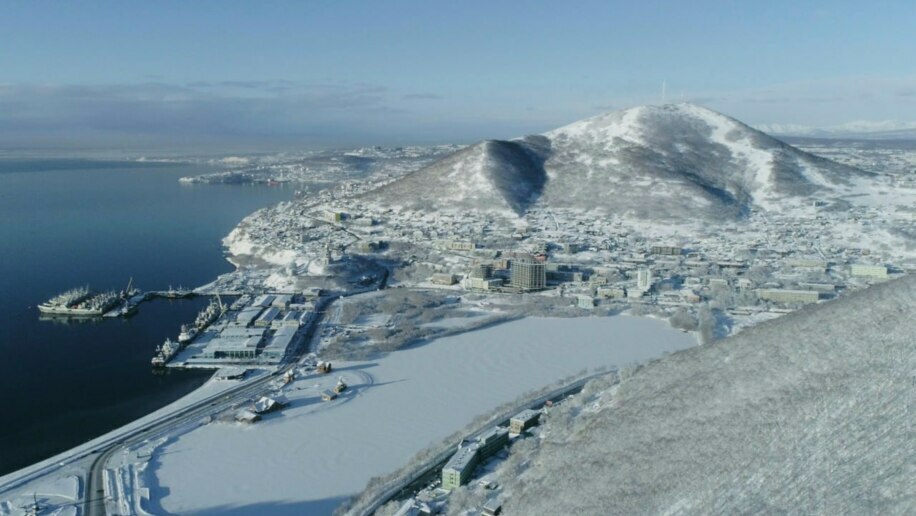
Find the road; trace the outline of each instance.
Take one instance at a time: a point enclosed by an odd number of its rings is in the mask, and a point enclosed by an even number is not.
[[[427,484],[424,480],[432,474],[441,469],[448,460],[454,453],[454,445],[449,445],[419,467],[412,473],[388,486],[366,500],[359,500],[345,513],[363,516],[371,516],[378,508],[392,500],[405,498],[413,493],[420,484]],[[507,425],[510,417],[527,408],[540,409],[550,400],[555,401],[560,400],[572,394],[578,393],[588,381],[611,372],[600,372],[585,376],[530,399],[522,399],[513,407],[491,417],[489,421],[481,425],[467,434],[471,439],[484,433],[494,426]]]
[[[266,385],[296,366],[293,364],[251,382],[240,385],[236,388],[205,399],[166,418],[138,428],[128,436],[101,451],[92,464],[86,479],[84,514],[93,515],[106,515],[103,476],[103,472],[110,458],[119,452],[170,431],[185,424],[198,420],[208,415],[226,410],[264,391]]]

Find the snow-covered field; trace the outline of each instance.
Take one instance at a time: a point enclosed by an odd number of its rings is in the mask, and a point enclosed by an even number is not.
[[[153,453],[145,484],[151,488],[152,508],[156,513],[201,514],[230,512],[234,514],[328,514],[345,498],[361,490],[370,478],[398,468],[417,452],[465,426],[474,417],[529,391],[585,369],[606,365],[622,366],[695,345],[694,336],[672,329],[663,322],[642,318],[618,316],[569,319],[529,318],[437,340],[423,346],[392,353],[374,362],[337,364],[333,375],[301,377],[285,388],[291,406],[251,426],[232,423],[212,423],[178,436]],[[333,385],[338,375],[345,376],[351,387],[336,401],[320,402],[319,391]]]

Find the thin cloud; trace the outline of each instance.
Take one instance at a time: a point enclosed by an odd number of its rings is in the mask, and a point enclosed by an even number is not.
[[[210,83],[175,85],[154,82],[125,85],[59,85],[12,84],[0,85],[0,141],[7,145],[21,146],[54,138],[71,141],[106,143],[116,147],[121,141],[165,141],[204,139],[275,139],[304,137],[321,133],[340,138],[342,134],[364,134],[372,128],[362,127],[369,121],[405,114],[404,110],[389,105],[383,88],[370,85],[291,85],[284,81],[226,82],[215,87]],[[271,91],[277,88],[287,88],[281,92]]]
[[[432,93],[410,93],[402,96],[402,100],[409,100],[407,101],[416,100],[442,100],[445,98],[440,95]]]

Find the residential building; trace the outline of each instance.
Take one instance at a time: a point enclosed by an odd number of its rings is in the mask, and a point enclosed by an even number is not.
[[[485,280],[491,278],[493,273],[493,264],[478,263],[473,266],[469,274],[469,278],[480,279]]]
[[[502,286],[503,280],[499,278],[482,279],[471,277],[463,279],[461,283],[462,287],[468,290],[482,290],[484,291],[496,289]]]
[[[621,288],[607,287],[598,287],[596,290],[597,295],[602,298],[609,299],[619,299],[627,297],[627,293],[625,289]]]
[[[660,255],[681,255],[683,251],[681,247],[673,246],[651,246],[651,254]]]
[[[508,444],[508,430],[501,427],[496,427],[472,440],[463,441],[456,452],[442,469],[442,488],[450,490],[465,484],[479,463],[485,460],[503,448]]]
[[[593,309],[596,305],[595,299],[589,295],[577,295],[577,306],[580,308],[589,309]]]
[[[641,291],[645,292],[651,289],[653,282],[652,274],[651,269],[645,268],[640,268],[637,273],[637,289]]]
[[[759,299],[780,303],[816,303],[819,298],[819,292],[815,291],[803,290],[773,289],[761,289],[757,291]]]
[[[457,282],[455,276],[449,273],[435,273],[431,278],[431,282],[438,285],[453,285]]]
[[[546,268],[544,263],[539,263],[531,261],[527,261],[513,260],[510,265],[510,282],[511,286],[523,290],[539,290],[546,287]]]
[[[541,413],[531,409],[525,409],[511,418],[510,421],[509,432],[515,434],[520,434],[529,428],[537,424]]]
[[[852,264],[850,267],[850,272],[852,276],[859,277],[863,277],[886,280],[888,276],[887,267],[882,265]]]

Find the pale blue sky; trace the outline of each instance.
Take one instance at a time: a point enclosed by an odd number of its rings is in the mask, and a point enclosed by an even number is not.
[[[660,101],[662,80],[667,82],[668,100],[689,99],[753,124],[788,123],[824,127],[854,120],[916,119],[916,1],[886,1],[875,7],[861,1],[515,2],[377,1],[353,2],[5,2],[0,24],[0,146],[81,146],[169,147],[174,145],[309,147],[470,141],[538,132],[600,112]]]

